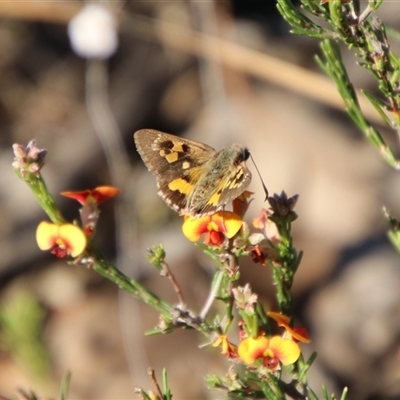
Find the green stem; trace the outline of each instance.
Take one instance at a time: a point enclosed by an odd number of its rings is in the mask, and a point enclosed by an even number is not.
[[[42,175],[37,176],[32,173],[26,174],[24,177],[19,170],[15,169],[15,171],[20,179],[24,181],[28,185],[40,206],[45,212],[53,223],[58,224],[63,224],[67,222],[62,215],[53,197],[49,193],[45,183],[41,176]]]
[[[171,316],[173,309],[172,305],[162,300],[157,296],[148,290],[137,281],[128,277],[106,260],[98,248],[93,245],[92,244],[85,254],[91,254],[90,260],[91,266],[94,270],[107,279],[115,283],[121,289],[131,294],[136,298],[142,301],[146,304],[149,305],[161,313],[170,320]],[[86,264],[84,256],[82,259],[81,264]]]

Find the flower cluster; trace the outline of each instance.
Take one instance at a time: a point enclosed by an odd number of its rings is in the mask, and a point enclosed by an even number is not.
[[[182,228],[184,234],[191,242],[198,242],[203,236],[203,243],[212,248],[225,248],[229,242],[231,251],[240,250],[240,254],[250,255],[255,263],[265,266],[269,263],[273,265],[279,265],[279,247],[282,240],[281,234],[290,222],[296,219],[297,215],[293,210],[297,201],[297,196],[288,198],[284,192],[280,195],[275,195],[268,198],[271,207],[267,209],[262,209],[258,217],[253,220],[253,225],[258,231],[250,234],[250,227],[242,220],[251,200],[252,193],[247,191],[232,201],[233,211],[220,211],[213,214],[201,217],[186,216]]]
[[[20,144],[13,144],[14,158],[12,165],[15,170],[20,172],[22,176],[24,176],[30,173],[37,176],[42,166],[43,166],[45,157],[48,152],[44,149],[39,149],[36,144],[36,140],[31,140],[26,147]]]
[[[99,186],[92,190],[62,192],[61,195],[78,201],[80,205],[80,223],[67,223],[47,190],[39,172],[44,162],[45,150],[38,149],[32,140],[26,148],[14,144],[15,159],[13,165],[17,172],[31,187],[38,201],[53,222],[44,221],[39,224],[36,233],[37,244],[41,250],[48,251],[60,258],[73,257],[75,262],[89,265],[122,288],[161,312],[161,322],[153,332],[165,332],[184,326],[196,329],[209,336],[212,346],[221,348],[221,353],[230,360],[245,365],[252,378],[251,385],[231,368],[224,381],[213,377],[212,382],[215,388],[222,387],[243,397],[249,395],[249,390],[258,396],[269,384],[268,379],[273,378],[271,382],[276,382],[281,379],[280,370],[286,366],[294,366],[286,370],[297,373],[304,369],[299,342],[310,343],[306,328],[294,327],[289,316],[293,306],[290,290],[295,272],[302,257],[292,245],[290,230],[291,224],[297,217],[294,211],[297,196],[288,198],[284,192],[268,198],[270,208],[261,210],[260,215],[252,221],[255,232],[251,232],[252,227],[242,220],[250,204],[252,192],[245,192],[232,201],[232,211],[220,211],[200,217],[185,216],[182,230],[187,239],[195,243],[203,238],[202,248],[219,266],[214,277],[209,297],[198,316],[187,309],[179,284],[165,260],[165,252],[162,244],[149,252],[149,260],[172,284],[178,299],[177,307],[162,300],[135,281],[128,278],[109,264],[105,266],[98,250],[91,244],[99,216],[99,204],[119,194],[119,190],[109,186]],[[278,306],[282,313],[272,312],[265,313],[257,294],[252,292],[249,283],[239,287],[239,260],[240,256],[251,256],[256,263],[272,268]],[[208,311],[216,298],[225,304],[226,316],[217,315],[210,323]],[[237,343],[231,343],[229,330],[235,317],[233,308],[236,308],[240,320]],[[289,385],[291,394],[295,389],[296,383],[275,387],[284,392]],[[283,327],[281,335],[275,332]],[[279,328],[273,329],[274,322]]]
[[[68,223],[62,224],[56,224],[45,221],[42,221],[37,228],[36,235],[37,244],[41,250],[49,250],[59,258],[64,258],[68,256],[77,257],[81,255],[85,250],[87,246],[88,240],[92,235],[99,215],[98,204],[117,195],[120,191],[114,187],[106,186],[101,186],[91,190],[73,192],[71,191],[60,193],[65,196],[77,200],[82,206],[80,210],[82,228],[76,225]]]
[[[228,239],[238,236],[241,232],[245,231],[247,226],[243,221],[243,217],[250,203],[251,192],[246,191],[232,201],[233,211],[220,211],[213,214],[197,218],[198,217],[186,216],[182,228],[184,234],[187,239],[193,242],[198,242],[204,234],[204,244],[214,247],[220,247],[224,245]]]
[[[186,217],[182,229],[185,236],[192,242],[197,242],[203,234],[205,234],[204,243],[211,246],[219,246],[223,244],[226,238],[230,239],[238,233],[242,225],[242,221],[239,215],[228,211],[222,211],[209,216],[199,217],[201,218],[190,217]]]
[[[245,326],[242,322],[239,335],[240,341],[237,346],[230,342],[226,334],[220,335],[212,344],[214,347],[221,346],[221,353],[232,360],[240,361],[247,365],[251,365],[255,368],[267,369],[269,371],[274,371],[279,370],[281,365],[287,366],[296,362],[300,356],[301,352],[298,342],[309,343],[310,339],[305,328],[291,328],[289,324],[290,320],[287,316],[274,312],[269,312],[268,316],[277,321],[279,326],[285,329],[284,335],[279,335],[267,336],[263,331],[259,331],[255,337],[250,336],[244,331]]]
[[[255,338],[249,337],[241,341],[238,347],[238,355],[243,362],[248,365],[256,363],[265,367],[270,370],[277,370],[281,364],[286,366],[295,363],[300,355],[301,351],[297,343],[289,339],[276,335],[269,338],[263,335],[261,335]]]
[[[285,193],[268,198],[272,208],[262,209],[260,215],[253,220],[253,225],[259,232],[251,234],[242,218],[248,207],[250,194],[246,193],[233,201],[233,212],[227,211],[221,211],[211,215],[198,218],[186,216],[182,228],[184,234],[190,241],[197,242],[204,234],[204,244],[213,248],[224,247],[229,239],[233,239],[234,248],[239,242],[255,262],[265,265],[267,261],[271,261],[273,265],[279,265],[279,245],[282,239],[280,232],[284,232],[283,226],[297,217],[293,210],[297,200],[296,196],[288,198]],[[218,336],[211,344],[215,347],[220,347],[222,354],[232,360],[239,361],[256,369],[275,371],[280,369],[281,365],[286,366],[295,363],[298,359],[301,353],[298,342],[309,343],[307,331],[303,328],[292,328],[290,324],[290,318],[282,314],[269,311],[268,316],[277,322],[278,326],[284,328],[284,334],[268,336],[259,326],[259,318],[256,311],[258,296],[252,292],[248,284],[243,287],[235,287],[231,289],[235,304],[243,320],[240,324],[239,342],[237,346],[229,341],[228,337],[225,333]]]

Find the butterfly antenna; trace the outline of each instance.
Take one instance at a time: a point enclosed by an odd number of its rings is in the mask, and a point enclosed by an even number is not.
[[[249,153],[250,155],[250,157],[255,167],[260,179],[262,183],[263,189],[265,193],[266,196],[265,201],[268,199],[269,195],[268,190],[265,184],[258,168],[251,153]]]

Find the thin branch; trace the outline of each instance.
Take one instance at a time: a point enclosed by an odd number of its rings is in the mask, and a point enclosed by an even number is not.
[[[161,264],[163,268],[162,275],[168,278],[170,281],[178,298],[179,302],[181,306],[185,306],[186,304],[183,298],[183,294],[180,285],[171,271],[168,265],[164,260]]]

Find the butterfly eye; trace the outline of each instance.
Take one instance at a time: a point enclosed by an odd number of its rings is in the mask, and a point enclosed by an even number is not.
[[[250,155],[250,153],[248,149],[247,148],[243,148],[241,152],[237,154],[234,164],[237,165],[238,165],[244,161],[246,161],[249,159]]]

